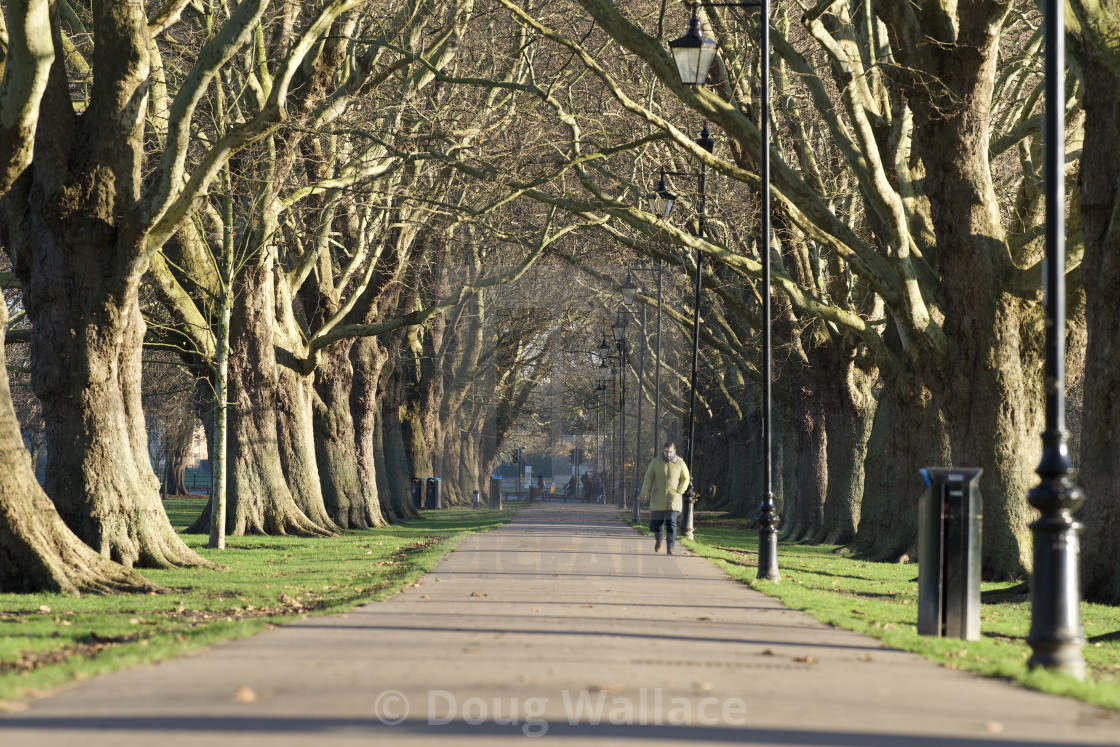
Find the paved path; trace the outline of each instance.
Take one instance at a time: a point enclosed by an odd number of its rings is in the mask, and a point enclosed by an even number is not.
[[[343,615],[308,619],[192,655],[81,682],[0,720],[0,745],[182,745],[216,741],[224,746],[350,744],[496,744],[545,735],[548,744],[737,744],[891,747],[965,746],[997,741],[1031,745],[1120,744],[1120,716],[1098,708],[943,668],[911,654],[883,649],[876,640],[826,626],[730,579],[701,557],[653,555],[652,541],[625,527],[612,507],[537,505],[522,509],[506,527],[468,538],[413,589]],[[233,696],[244,685],[259,696],[249,703]]]

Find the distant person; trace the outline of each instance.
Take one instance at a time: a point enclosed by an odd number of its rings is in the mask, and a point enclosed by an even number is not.
[[[581,478],[582,492],[582,502],[589,503],[591,502],[592,492],[592,482],[589,473],[585,472]]]
[[[538,493],[543,496],[544,492],[544,481],[543,474],[538,476]]]
[[[660,456],[654,458],[648,467],[638,500],[650,499],[650,530],[655,538],[655,552],[659,552],[662,544],[662,529],[665,528],[668,554],[673,554],[673,549],[676,542],[677,518],[679,513],[683,508],[683,494],[688,488],[690,477],[687,467],[682,458],[676,454],[676,446],[673,440],[665,442]]]
[[[601,477],[596,476],[593,487],[593,492],[594,502],[597,504],[603,504],[605,495],[605,487]]]

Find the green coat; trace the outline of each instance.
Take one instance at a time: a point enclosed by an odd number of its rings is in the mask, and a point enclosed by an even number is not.
[[[650,496],[650,511],[681,511],[683,507],[682,496],[689,486],[690,476],[684,460],[678,456],[674,462],[667,462],[662,456],[658,456],[649,464],[640,494]]]

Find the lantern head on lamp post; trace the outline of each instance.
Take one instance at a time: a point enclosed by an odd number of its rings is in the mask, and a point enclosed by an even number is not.
[[[625,281],[620,287],[624,304],[628,304],[628,305],[634,301],[638,286],[634,280],[632,274],[629,270]]]
[[[598,367],[600,383],[596,391],[606,391],[605,381],[611,380],[611,368],[608,364],[606,358],[604,357],[599,367]]]
[[[718,48],[718,43],[703,36],[696,10],[698,5],[693,5],[692,15],[686,32],[681,38],[668,42],[683,85],[704,85],[713,59]]]
[[[668,191],[665,181],[665,173],[662,171],[658,184],[654,192],[647,195],[647,201],[650,212],[662,218],[668,218],[672,212],[676,199],[676,195]]]
[[[612,332],[616,342],[620,342],[623,340],[628,323],[628,317],[623,315],[620,311],[616,313],[616,319],[612,326]]]

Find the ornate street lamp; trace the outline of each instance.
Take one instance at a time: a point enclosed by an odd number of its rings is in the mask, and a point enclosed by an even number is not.
[[[1031,590],[1031,627],[1026,640],[1034,652],[1028,662],[1030,669],[1041,667],[1083,679],[1086,666],[1081,651],[1085,643],[1079,616],[1079,523],[1071,516],[1086,500],[1082,490],[1071,481],[1072,466],[1066,442],[1065,415],[1065,225],[1064,171],[1065,165],[1064,0],[1044,0],[1044,160],[1046,267],[1044,298],[1046,313],[1045,411],[1047,428],[1042,435],[1043,453],[1037,472],[1042,482],[1028,493],[1028,502],[1042,514],[1031,526],[1034,542]]]
[[[718,43],[703,36],[697,14],[697,5],[693,4],[692,14],[687,31],[683,36],[669,43],[683,85],[704,85],[713,60],[718,47]]]
[[[696,500],[694,457],[695,457],[696,397],[700,326],[700,307],[702,283],[703,253],[698,250],[696,252],[696,272],[694,288],[690,387],[689,396],[686,464],[690,477],[690,482],[683,507],[681,535],[688,539],[694,539],[694,512]],[[707,165],[702,161],[699,182],[698,238],[704,239],[706,226]],[[696,143],[710,153],[714,151],[714,142],[705,123]]]
[[[623,302],[628,305],[634,301],[636,293],[639,287],[634,280],[631,272],[629,270],[625,282],[620,286]]]
[[[702,37],[697,16],[698,5],[725,7],[758,7],[760,11],[760,72],[759,157],[762,192],[759,249],[763,280],[762,307],[763,360],[762,425],[764,461],[763,478],[763,493],[757,518],[759,538],[759,559],[758,578],[776,581],[780,580],[777,562],[777,535],[779,519],[773,494],[772,405],[771,385],[772,373],[771,334],[771,266],[770,257],[771,235],[770,138],[770,51],[769,0],[754,2],[701,2],[693,4],[688,30],[684,36],[670,43],[671,50],[676,61],[681,82],[686,85],[704,85],[718,43]]]

